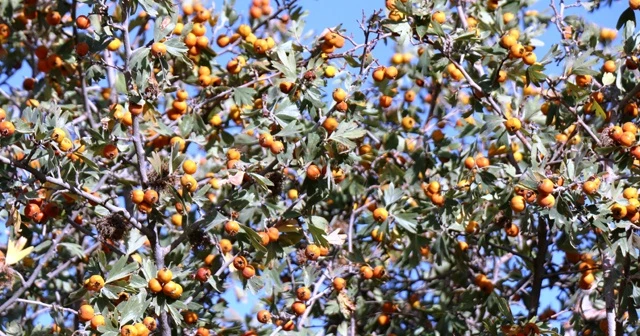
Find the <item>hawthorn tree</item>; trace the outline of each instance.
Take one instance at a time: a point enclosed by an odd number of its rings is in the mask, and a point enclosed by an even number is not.
[[[638,0],[630,0],[615,29],[599,27],[576,15],[565,15],[584,7],[593,12],[606,3],[551,1],[546,13],[529,9],[531,1],[450,1],[386,0],[381,9],[358,18],[359,31],[329,26],[317,36],[304,29],[305,10],[297,0],[253,0],[249,8],[235,8],[233,0],[218,8],[206,3],[140,0],[105,0],[67,1],[9,0],[0,2],[0,197],[7,244],[0,260],[0,335],[318,335],[454,335],[471,334],[496,335],[581,334],[636,335],[640,297],[638,278],[640,148],[636,143],[640,91],[634,10],[640,7]],[[238,310],[247,316],[233,319],[224,313],[233,306],[221,296],[240,288],[258,303]],[[546,55],[536,54],[542,33],[554,39]],[[373,57],[380,49],[393,49],[391,61]]]

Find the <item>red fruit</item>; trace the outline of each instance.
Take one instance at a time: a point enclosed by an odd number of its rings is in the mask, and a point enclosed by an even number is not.
[[[199,281],[202,282],[206,282],[211,275],[211,271],[207,268],[202,267],[197,270],[195,278]]]

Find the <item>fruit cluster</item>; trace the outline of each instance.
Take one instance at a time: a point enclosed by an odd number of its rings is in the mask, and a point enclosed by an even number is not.
[[[428,183],[423,182],[422,189],[425,194],[431,201],[436,206],[440,207],[444,206],[445,202],[445,198],[441,193],[441,184],[437,181],[432,181]],[[483,164],[485,163],[480,163]]]
[[[156,329],[156,320],[152,317],[147,316],[140,322],[130,325],[124,325],[121,329],[121,335],[126,336],[147,336]],[[105,316],[95,313],[93,305],[84,304],[80,306],[78,313],[78,318],[83,322],[89,322],[89,326],[94,330],[98,330],[98,328],[105,325]],[[87,291],[94,292],[98,292],[105,286],[105,279],[100,275],[92,275],[84,281],[84,286]],[[125,301],[128,297],[128,294],[123,293],[119,296],[123,296]],[[61,332],[58,330],[54,330],[54,332]]]
[[[167,268],[163,268],[157,272],[156,277],[149,280],[148,284],[148,288],[151,292],[156,294],[161,293],[170,298],[175,300],[180,298],[183,292],[183,289],[181,285],[173,281],[173,274],[171,270]]]
[[[137,205],[139,211],[143,213],[147,213],[151,211],[160,198],[158,192],[152,189],[148,189],[145,191],[138,189],[134,189],[136,190],[131,191],[130,198],[133,203]]]

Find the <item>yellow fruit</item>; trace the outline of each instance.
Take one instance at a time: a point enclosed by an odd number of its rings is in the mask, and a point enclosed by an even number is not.
[[[538,205],[548,208],[552,207],[555,203],[555,197],[551,194],[546,195],[540,194],[538,194],[537,201]]]
[[[295,189],[290,189],[287,194],[288,194],[288,198],[292,200],[296,200],[298,197],[298,191]]]
[[[299,316],[303,314],[304,314],[305,310],[306,310],[306,306],[303,302],[299,301],[297,301],[292,304],[291,309],[295,314]]]
[[[544,194],[548,194],[553,192],[554,188],[554,183],[549,179],[544,179],[539,183],[537,188],[539,193]]]
[[[111,40],[107,47],[108,50],[114,52],[112,51],[116,51],[120,48],[121,44],[121,41],[117,38],[113,38],[115,39]]]
[[[505,123],[505,125],[508,131],[512,133],[514,133],[520,130],[522,126],[521,122],[519,119],[515,118],[509,118]]]
[[[158,293],[162,291],[162,285],[156,278],[152,278],[148,283],[148,289],[152,292],[154,293]]]
[[[432,19],[440,24],[441,24],[445,23],[446,19],[446,16],[444,12],[440,11],[436,11],[436,12],[432,14]]]
[[[346,280],[338,277],[333,280],[333,288],[337,291],[341,291],[345,288],[346,284]]]
[[[439,193],[441,189],[440,183],[437,181],[433,181],[431,182],[430,182],[427,188],[428,192],[435,194]]]
[[[610,210],[612,214],[612,216],[616,219],[620,219],[624,218],[627,214],[627,207],[618,203],[616,203],[611,206]]]
[[[502,83],[506,81],[507,79],[507,72],[503,70],[501,70],[498,72],[497,81],[500,83]]]
[[[384,80],[385,78],[385,69],[384,67],[380,67],[373,71],[373,73],[372,76],[374,80],[374,81],[379,82]]]
[[[65,152],[68,151],[73,148],[73,144],[71,140],[68,138],[64,138],[59,144],[59,146],[60,150]]]
[[[171,221],[173,225],[178,226],[182,226],[182,217],[184,217],[180,214],[176,214],[178,213],[171,215]]]
[[[469,222],[465,228],[465,232],[468,234],[472,234],[477,231],[478,224],[477,222],[472,220],[473,221],[469,221]]]
[[[381,208],[381,207],[374,210],[373,215],[374,219],[379,222],[383,222],[387,219],[388,215],[388,211],[384,208]]]
[[[157,273],[156,277],[161,283],[165,284],[171,281],[173,277],[173,274],[171,270],[167,268],[163,268],[163,269],[157,271]]]
[[[607,72],[612,73],[616,71],[616,65],[615,61],[611,60],[606,60],[608,61],[605,61],[602,68],[603,72]],[[639,5],[640,3],[640,1],[638,0],[630,0],[630,2],[633,1],[637,1]]]
[[[523,55],[522,58],[524,63],[528,65],[532,65],[536,63],[537,58],[536,54],[530,51],[526,51]]]
[[[333,96],[334,101],[339,102],[341,102],[345,100],[347,96],[347,94],[344,90],[340,88],[336,88],[333,92],[332,96]]]
[[[274,141],[270,147],[270,150],[272,154],[276,155],[282,153],[284,150],[284,144],[280,141]]]
[[[243,24],[238,27],[237,31],[240,36],[244,38],[248,37],[252,32],[251,27],[245,24]]]
[[[257,320],[261,323],[268,323],[271,319],[271,314],[266,310],[262,310],[258,312],[256,316],[257,316]]]
[[[306,287],[299,287],[296,291],[296,297],[301,301],[306,301],[310,299],[311,297],[311,291]]]
[[[166,54],[167,50],[167,48],[165,44],[161,42],[156,42],[152,44],[151,49],[151,53],[156,57],[162,57]]]
[[[506,12],[505,14],[504,12],[502,19],[503,17],[503,23],[506,24],[507,24],[512,21],[515,17],[515,15],[514,14],[510,12]]]
[[[149,190],[145,191],[143,199],[145,203],[149,204],[147,205],[152,205],[156,203],[158,201],[159,197],[158,193],[155,190],[151,189],[147,189]]]
[[[122,327],[120,333],[121,336],[138,336],[137,329],[132,325],[126,325]]]
[[[331,133],[335,131],[338,127],[339,123],[336,118],[331,117],[327,117],[329,118],[326,118],[322,125],[328,133]]]
[[[92,329],[97,330],[97,329],[99,326],[103,326],[106,324],[105,321],[104,316],[100,315],[95,315],[91,320],[90,324]]]
[[[135,326],[134,327],[137,331],[137,336],[149,336],[150,332],[146,326],[142,323],[137,323],[133,325]]]
[[[360,268],[360,274],[363,279],[371,279],[373,276],[373,269],[369,266],[365,265]]]
[[[240,227],[239,223],[233,220],[232,220],[225,222],[224,228],[225,232],[230,235],[236,235],[239,231]]]
[[[316,180],[320,178],[321,172],[317,165],[313,164],[312,164],[307,167],[306,174],[307,177],[312,180]]]
[[[504,49],[509,49],[513,46],[517,44],[517,39],[515,38],[511,35],[507,34],[507,35],[502,36],[499,43],[501,47],[506,48]]]
[[[580,86],[581,87],[585,87],[590,84],[591,84],[592,80],[592,77],[589,75],[576,75],[575,81],[576,79],[576,85]]]
[[[510,57],[515,58],[521,58],[525,55],[526,51],[524,47],[520,44],[515,44],[509,48],[510,54],[509,52]]]
[[[194,161],[190,160],[185,160],[183,163],[182,168],[183,166],[183,171],[187,174],[195,174],[197,170],[197,165]]]
[[[397,77],[398,73],[398,71],[396,67],[394,66],[390,66],[385,69],[385,77],[389,79],[394,79]]]
[[[131,201],[135,204],[139,204],[143,202],[144,200],[144,191],[143,191],[139,189],[134,189],[136,190],[131,191],[130,196]]]
[[[152,317],[151,317],[148,316],[143,319],[143,323],[147,328],[150,331],[155,331],[155,330],[157,327],[156,320]]]
[[[83,304],[78,311],[78,318],[82,321],[90,321],[94,316],[94,310],[92,306],[87,304]]]
[[[403,129],[406,131],[412,130],[415,126],[415,121],[412,117],[408,116],[404,117],[403,117],[401,122],[402,124]]]
[[[464,162],[464,164],[467,169],[473,169],[476,165],[475,161],[473,157],[467,157]]]
[[[510,203],[511,209],[516,212],[522,212],[526,207],[526,203],[524,197],[520,196],[515,196],[511,199]]]
[[[64,130],[60,128],[56,128],[52,131],[51,135],[51,139],[59,143],[63,140],[64,140],[66,136]]]
[[[308,259],[312,260],[316,260],[320,257],[321,253],[320,249],[318,246],[311,244],[307,246],[307,247],[305,250],[305,255]]]
[[[102,276],[98,275],[93,275],[87,279],[84,284],[84,286],[87,290],[97,292],[101,290],[104,286],[105,282]]]
[[[184,174],[180,179],[182,187],[186,189],[186,190],[190,192],[194,192],[197,190],[198,186],[197,180],[191,175],[189,174]]]
[[[627,187],[629,188],[624,189],[623,193],[623,197],[627,199],[637,199],[638,197],[638,191],[637,189],[632,187]]]
[[[592,195],[596,193],[598,188],[595,182],[593,181],[587,181],[583,184],[582,188],[585,194],[590,195]]]
[[[335,67],[331,66],[327,66],[324,71],[324,76],[328,78],[332,78],[335,77],[337,71]]]

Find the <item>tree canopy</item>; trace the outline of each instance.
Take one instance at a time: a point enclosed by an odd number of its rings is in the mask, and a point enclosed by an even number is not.
[[[635,14],[640,2],[631,0],[614,27],[601,27],[574,13],[597,12],[612,1],[550,1],[547,11],[532,10],[534,2],[512,0],[454,1],[386,0],[377,11],[357,17],[358,29],[348,31],[341,24],[315,33],[306,27],[303,0],[253,0],[249,5],[143,0],[9,0],[0,2],[0,215],[6,226],[0,260],[0,335],[317,335],[635,335],[638,324],[640,228],[638,118],[638,43]],[[376,59],[376,50],[389,50],[392,59]],[[244,299],[245,304],[229,302],[230,294]]]

